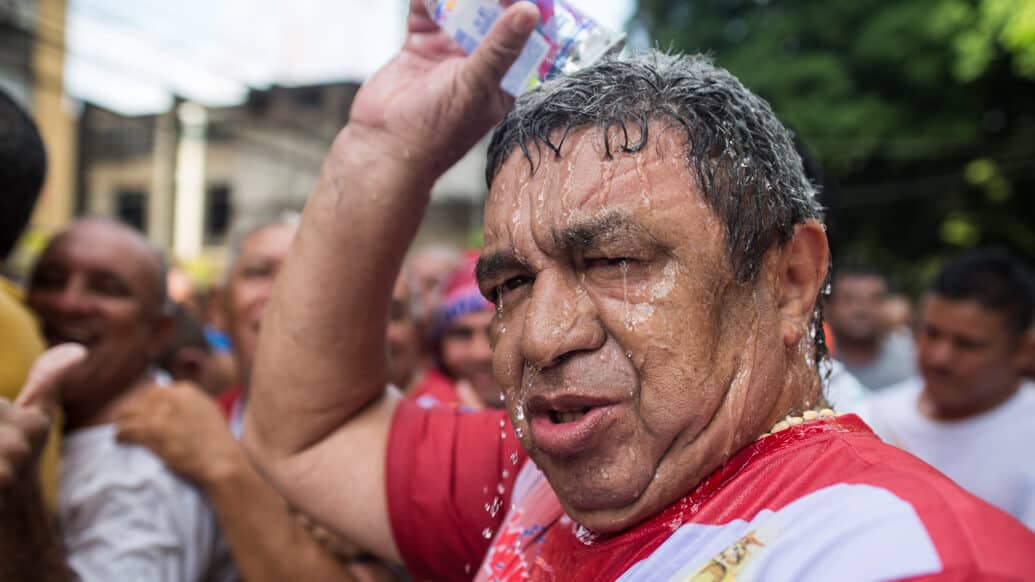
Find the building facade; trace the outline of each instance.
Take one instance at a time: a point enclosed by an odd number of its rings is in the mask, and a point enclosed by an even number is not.
[[[289,209],[300,209],[317,178],[331,142],[345,123],[359,84],[347,82],[253,90],[243,104],[211,109],[180,100],[164,114],[128,117],[87,103],[81,115],[80,166],[77,208],[79,214],[112,216],[142,229],[154,243],[170,251],[177,261],[190,262],[204,256],[217,262],[235,225],[247,224]],[[480,228],[484,195],[485,142],[481,144],[442,178],[433,191],[433,202],[417,242],[468,244]]]

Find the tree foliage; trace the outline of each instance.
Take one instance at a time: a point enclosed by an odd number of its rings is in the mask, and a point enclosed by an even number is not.
[[[1000,243],[1035,258],[1035,4],[1035,0],[849,0],[842,2],[803,0],[640,0],[637,19],[660,47],[708,53],[771,104],[823,167],[838,254],[860,256],[898,273],[908,286],[916,287],[941,258],[961,247]]]

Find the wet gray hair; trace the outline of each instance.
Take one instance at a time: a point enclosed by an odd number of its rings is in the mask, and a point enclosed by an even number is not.
[[[822,219],[822,208],[816,199],[816,188],[807,178],[791,133],[780,123],[767,102],[750,92],[730,73],[713,65],[708,58],[650,51],[630,58],[610,58],[566,77],[558,77],[519,97],[513,108],[495,130],[489,145],[486,178],[489,187],[509,154],[519,147],[534,174],[545,147],[558,157],[566,138],[573,130],[588,126],[599,126],[608,158],[616,145],[622,153],[641,151],[648,143],[648,122],[661,121],[685,132],[685,159],[703,197],[724,224],[727,252],[738,282],[754,281],[766,252],[775,244],[784,244],[792,238],[795,226],[809,219]],[[609,138],[617,128],[618,145]]]

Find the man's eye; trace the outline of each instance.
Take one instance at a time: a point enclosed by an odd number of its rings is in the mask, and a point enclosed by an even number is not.
[[[587,258],[585,262],[587,269],[605,268],[608,269],[627,269],[635,263],[636,259],[625,257],[603,257],[599,258]]]
[[[31,286],[35,288],[49,290],[59,288],[63,286],[67,278],[66,273],[51,269],[39,269],[32,280]]]
[[[263,265],[247,266],[243,271],[244,277],[250,279],[267,278],[272,276],[272,270],[269,266]]]
[[[128,286],[122,281],[117,278],[111,277],[105,277],[97,280],[93,283],[92,287],[97,293],[109,296],[126,296],[130,294]]]
[[[496,300],[497,304],[510,292],[532,282],[534,278],[527,276],[517,276],[508,279],[493,289],[493,295]]]

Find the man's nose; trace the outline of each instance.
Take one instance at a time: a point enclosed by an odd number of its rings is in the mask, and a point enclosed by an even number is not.
[[[543,271],[537,276],[533,286],[529,308],[525,316],[522,338],[523,359],[529,364],[541,368],[549,367],[571,353],[599,348],[607,337],[597,316],[594,302],[579,286],[572,276],[563,272]]]
[[[85,282],[81,277],[73,277],[68,279],[64,287],[60,289],[54,298],[52,304],[55,309],[65,313],[82,313],[89,310],[91,299],[88,294]]]
[[[953,349],[950,341],[942,339],[927,340],[923,348],[923,357],[927,365],[929,366],[942,368],[950,364],[953,359]]]

